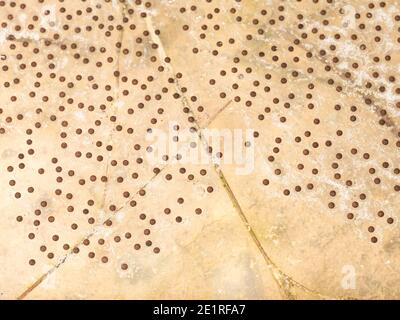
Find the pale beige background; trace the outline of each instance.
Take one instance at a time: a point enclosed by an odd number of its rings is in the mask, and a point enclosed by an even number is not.
[[[0,128],[0,191],[0,298],[6,299],[396,299],[400,298],[399,255],[399,96],[397,75],[399,71],[400,14],[398,1],[311,1],[246,0],[192,1],[176,0],[144,1],[85,1],[27,0],[23,1],[0,1],[0,54],[7,56],[0,64]],[[254,140],[255,168],[249,175],[237,175],[233,164],[178,164],[168,161],[156,166],[146,160],[146,133],[149,128],[167,130],[171,120],[179,124],[180,131],[194,126],[200,135],[206,129],[253,129],[260,135]],[[196,148],[204,148],[201,140]]]

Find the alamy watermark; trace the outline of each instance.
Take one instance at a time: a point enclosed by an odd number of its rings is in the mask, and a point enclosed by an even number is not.
[[[200,133],[192,128],[181,129],[178,123],[174,122],[170,122],[167,131],[159,129],[149,129],[146,135],[146,141],[150,143],[147,149],[147,158],[149,162],[155,165],[167,162],[172,163],[203,165],[215,164],[219,165],[223,164],[233,166],[236,175],[247,175],[253,172],[254,168],[254,130],[250,129],[202,129]]]

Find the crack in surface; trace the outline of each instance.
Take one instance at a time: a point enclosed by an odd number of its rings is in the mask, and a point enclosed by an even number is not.
[[[297,287],[310,294],[313,294],[323,299],[354,299],[353,297],[347,296],[332,297],[325,295],[307,287],[290,277],[277,267],[265,251],[258,237],[252,228],[236,197],[233,192],[220,167],[217,163],[213,162],[214,171],[218,174],[219,179],[230,199],[233,206],[238,213],[243,223],[263,257],[274,279],[285,296],[289,299],[294,299],[297,297],[290,291],[290,287]],[[165,64],[175,80],[176,88],[180,92],[182,105],[188,108],[189,112],[195,120],[194,121],[199,137],[208,150],[208,142],[204,140],[201,133],[202,129],[198,123],[186,96],[182,91],[177,78],[174,72],[171,64]],[[147,15],[146,20],[152,40],[158,44],[158,51],[163,61],[167,57],[160,38],[155,34],[151,16]],[[212,120],[210,123],[233,101],[231,99],[227,104],[220,109],[215,116],[212,116]]]
[[[29,294],[37,287],[50,275],[55,271],[63,264],[67,261],[69,256],[73,254],[73,250],[81,245],[85,239],[89,239],[96,234],[96,229],[102,226],[110,219],[111,214],[107,219],[104,220],[101,224],[97,224],[91,232],[84,237],[76,244],[72,248],[59,262],[48,271],[41,276],[21,294],[19,295],[17,299],[23,299]],[[117,108],[115,104],[119,98],[120,82],[119,78],[120,66],[120,61],[121,51],[124,35],[125,27],[124,29],[123,25],[119,36],[119,40],[120,46],[117,46],[116,52],[117,58],[116,65],[118,73],[116,77],[116,84],[114,90],[114,97],[112,105],[112,115],[115,116]],[[107,177],[107,181],[105,182],[102,200],[99,210],[103,210],[104,208],[109,185],[108,181],[110,157],[111,157],[112,150],[108,152],[108,154],[105,175]],[[122,19],[125,17],[127,8],[126,4],[122,4],[121,11]],[[113,136],[115,128],[112,128],[108,138],[108,144],[112,143]],[[157,174],[151,178],[144,186],[151,182]],[[144,187],[140,187],[134,194],[135,195]],[[15,39],[19,41],[24,41],[21,39]],[[118,212],[122,207],[117,209]],[[29,40],[33,41],[32,39]]]
[[[127,200],[125,204],[115,210],[113,214],[111,214],[102,222],[98,224],[93,228],[91,232],[88,233],[78,241],[64,257],[60,259],[60,261],[48,271],[41,276],[21,294],[19,295],[17,299],[23,299],[37,287],[49,276],[57,269],[63,264],[66,263],[69,257],[74,254],[73,250],[80,247],[83,244],[84,240],[89,239],[98,233],[105,224],[113,218],[116,217],[117,213],[124,209],[135,197],[140,191],[145,189],[167,166],[166,165],[157,173],[137,190],[132,197]]]
[[[296,297],[291,291],[291,287],[297,287],[308,293],[313,294],[321,298],[328,299],[333,298],[322,294],[303,285],[287,275],[272,261],[263,247],[258,237],[249,222],[220,167],[217,163],[213,163],[213,166],[225,191],[228,195],[234,208],[238,213],[251,238],[262,255],[274,279],[285,296],[289,299],[295,299]],[[19,296],[18,299],[23,299],[38,286],[51,274],[57,270],[63,264],[64,264],[73,253],[72,250],[62,258],[59,263],[43,275],[32,285]],[[164,62],[166,54],[160,38],[156,35],[151,17],[148,13],[146,19],[146,23],[153,41],[158,44],[157,52]],[[174,73],[172,65],[167,63],[163,63],[173,76],[176,90],[180,93],[182,105],[188,108],[194,117],[194,114],[191,108],[188,100],[182,90],[179,81]],[[115,213],[121,211],[137,194],[140,190],[145,189],[148,184],[163,170],[168,166],[165,166],[144,185],[123,205],[117,209]],[[209,125],[228,107],[232,100],[230,100],[220,109],[212,115],[205,127]],[[102,226],[110,218],[105,220],[102,224],[97,225],[92,232],[82,239],[75,247],[79,247],[82,243],[84,239],[88,239],[97,233],[97,228]],[[112,106],[115,115],[116,107],[115,103],[119,97],[119,77],[117,75],[115,93],[116,91],[114,102]],[[107,193],[109,185],[107,180],[104,188],[103,199],[101,207],[104,208]],[[197,128],[199,136],[203,143],[208,147],[201,133],[202,129],[196,120],[194,123]],[[120,68],[120,60],[121,48],[117,48],[117,59],[118,73]],[[108,155],[106,171],[105,175],[108,177],[109,164],[111,153],[110,151]],[[123,28],[119,39],[122,47],[124,33],[124,29]],[[109,139],[112,143],[114,129],[110,133]],[[333,297],[336,299],[351,299],[351,297]],[[126,10],[126,3],[122,10],[124,17],[124,10]],[[114,213],[111,218],[115,215]]]
[[[124,39],[125,28],[122,24],[122,28],[120,32],[117,46],[116,51],[117,58],[116,61],[116,68],[117,70],[113,73],[116,78],[115,82],[114,95],[113,101],[111,109],[112,108],[111,117],[115,117],[117,112],[117,108],[116,103],[118,103],[119,98],[120,84],[120,70],[121,66],[120,65],[122,44]],[[108,179],[109,172],[109,168],[111,155],[113,150],[109,150],[107,158],[105,176],[107,177],[107,181],[105,182],[103,195],[102,199],[101,208],[104,209],[105,204],[109,186],[109,177]],[[108,144],[112,146],[113,144],[113,136],[115,132],[115,126],[113,126],[109,135],[108,140]],[[126,16],[127,5],[124,3],[122,3],[121,12],[122,22]]]
[[[231,104],[233,100],[231,98],[227,103],[218,110],[209,118],[204,126],[202,126],[203,129],[208,127],[219,115],[220,114]]]

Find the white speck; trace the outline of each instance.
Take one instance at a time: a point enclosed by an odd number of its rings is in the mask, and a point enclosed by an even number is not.
[[[81,111],[78,111],[74,113],[75,117],[80,120],[82,121],[85,120],[85,113]]]
[[[115,104],[117,108],[123,108],[125,104],[124,101],[118,100]]]

